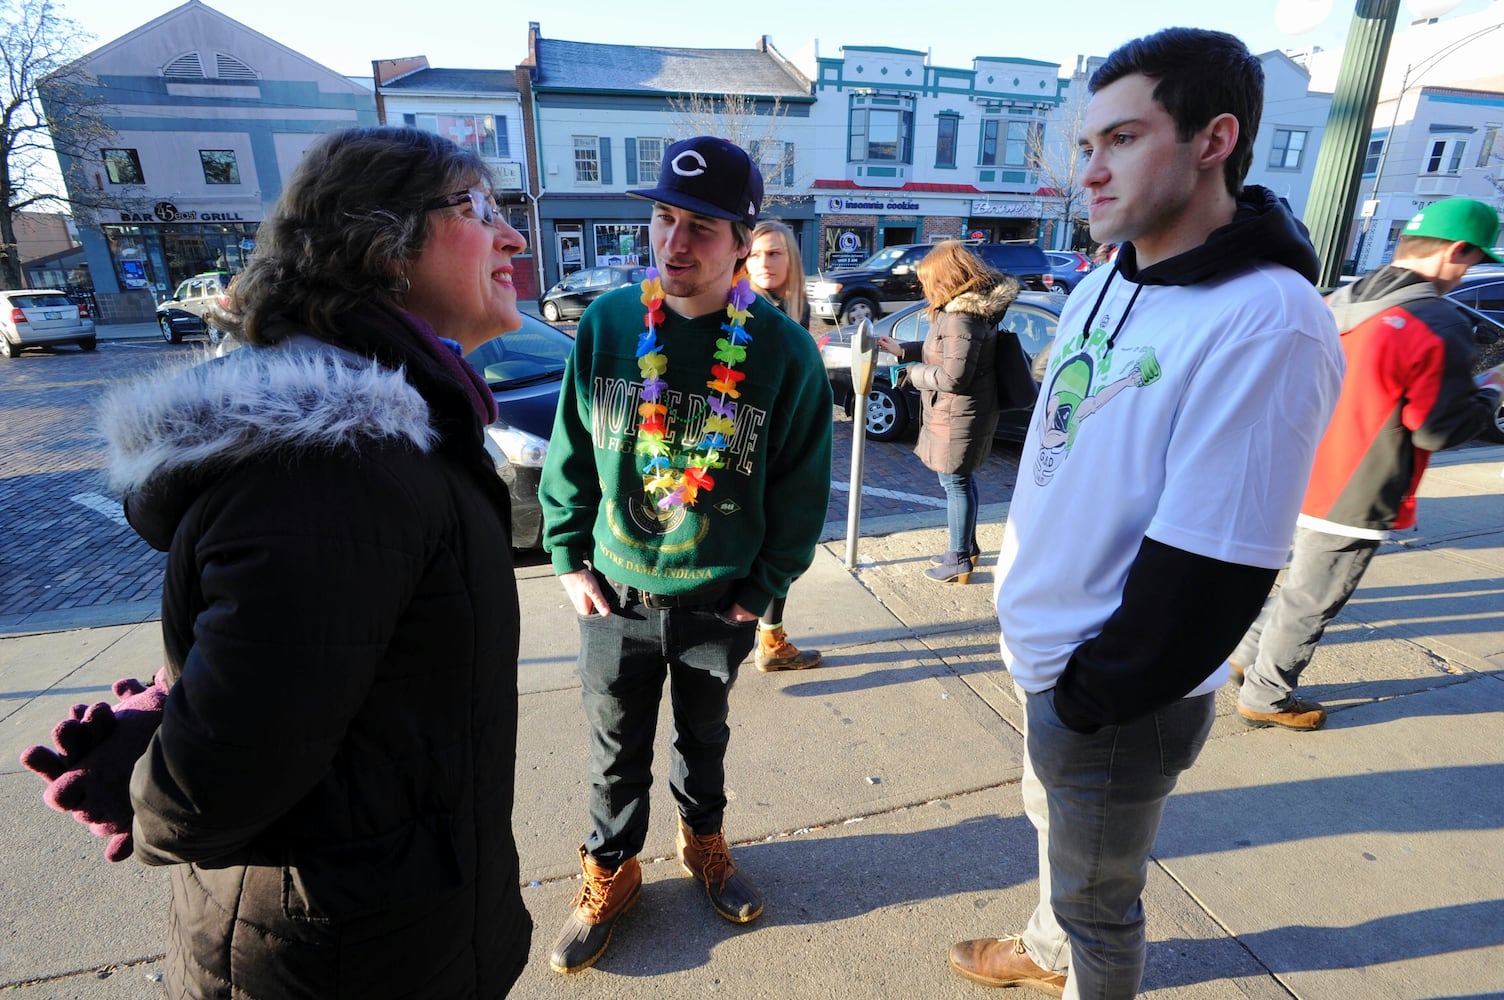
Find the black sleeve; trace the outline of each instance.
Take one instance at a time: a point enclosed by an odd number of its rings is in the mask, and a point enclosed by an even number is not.
[[[1128,574],[1120,605],[1097,636],[1078,646],[1054,689],[1054,705],[1062,721],[1075,730],[1091,733],[1104,725],[1123,723],[1185,696],[1214,671],[1236,646],[1260,610],[1278,570],[1228,563],[1175,548],[1146,537]]]

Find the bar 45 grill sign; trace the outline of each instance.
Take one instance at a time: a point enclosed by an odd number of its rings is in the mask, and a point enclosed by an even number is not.
[[[202,212],[191,210],[181,211],[171,202],[164,201],[156,203],[151,213],[123,211],[119,212],[121,223],[186,222],[242,222],[246,221],[241,214],[233,212]]]

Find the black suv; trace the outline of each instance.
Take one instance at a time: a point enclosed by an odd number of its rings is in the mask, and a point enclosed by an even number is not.
[[[924,298],[915,266],[933,248],[934,243],[894,245],[884,248],[854,269],[835,271],[807,280],[806,287],[812,317],[843,325],[855,323],[866,317],[874,320],[907,304]],[[1052,283],[1050,262],[1044,251],[1034,242],[968,243],[969,248],[993,268],[1017,278],[1024,289],[1047,292]]]

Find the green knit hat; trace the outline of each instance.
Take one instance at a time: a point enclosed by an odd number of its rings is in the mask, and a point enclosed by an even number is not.
[[[1464,242],[1479,248],[1488,259],[1496,263],[1504,263],[1503,259],[1491,252],[1499,236],[1499,214],[1487,204],[1468,198],[1456,197],[1442,200],[1427,206],[1409,220],[1400,236],[1437,238],[1451,242]]]

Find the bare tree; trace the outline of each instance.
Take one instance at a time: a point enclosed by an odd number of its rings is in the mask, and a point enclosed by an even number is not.
[[[1028,136],[1028,156],[1041,181],[1040,187],[1049,189],[1058,201],[1058,213],[1055,217],[1064,233],[1063,241],[1058,232],[1052,243],[1058,249],[1070,249],[1077,226],[1086,220],[1086,191],[1082,182],[1083,162],[1077,151],[1076,143],[1081,129],[1085,108],[1084,79],[1073,79],[1066,99],[1051,116],[1045,128],[1031,130]]]
[[[99,158],[98,148],[114,133],[103,121],[104,104],[93,80],[72,65],[84,42],[91,38],[50,0],[0,0],[0,59],[6,72],[0,83],[0,285],[9,288],[21,287],[22,279],[15,232],[15,214],[38,206],[71,207],[75,217],[111,203],[106,197],[69,199],[53,159],[65,162],[80,173],[73,187],[78,193],[91,190],[81,174],[86,161]]]
[[[798,182],[794,142],[786,137],[784,129],[788,110],[777,96],[769,100],[741,94],[712,95],[699,93],[667,98],[680,139],[695,135],[713,135],[727,140],[748,151],[763,173],[765,184],[764,206],[792,202]]]

